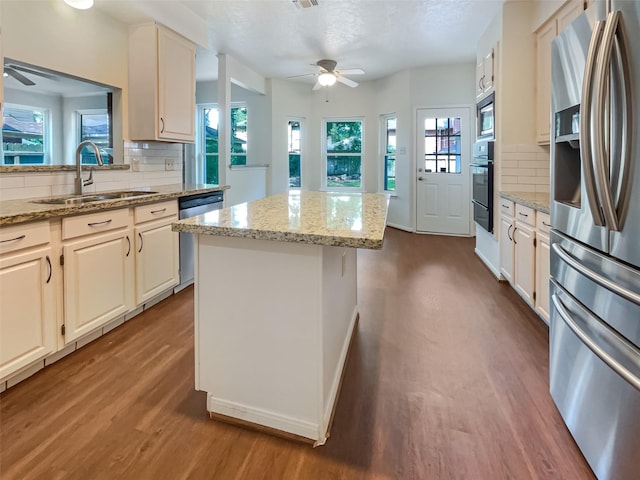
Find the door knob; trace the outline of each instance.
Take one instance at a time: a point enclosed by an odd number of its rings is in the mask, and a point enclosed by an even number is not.
[[[423,170],[424,169],[420,168],[419,167],[418,172],[423,172]]]
[[[423,177],[421,176],[419,176],[418,179],[419,181],[423,181]]]

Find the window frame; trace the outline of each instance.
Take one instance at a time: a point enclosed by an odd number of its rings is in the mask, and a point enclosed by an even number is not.
[[[232,152],[231,150],[233,143],[233,132],[232,127],[231,118],[229,118],[229,132],[230,136],[229,141],[229,162],[230,166],[243,166],[247,165],[248,154],[249,126],[249,109],[246,102],[232,102],[230,108],[232,117],[233,113],[233,109],[244,108],[246,109],[246,122],[245,131],[246,135],[245,146],[245,151],[241,153]],[[232,157],[244,157],[244,163],[232,163]]]
[[[291,190],[301,189],[303,185],[303,164],[302,160],[305,154],[305,138],[306,136],[304,132],[306,130],[305,119],[304,117],[287,117],[287,161],[288,171],[290,172],[289,156],[293,153],[289,149],[289,124],[292,122],[298,122],[300,126],[299,153],[300,186],[291,186],[290,181],[291,177],[289,172],[287,177],[288,189]]]
[[[75,121],[76,141],[79,145],[84,139],[82,133],[82,119],[84,115],[103,115],[107,116],[107,122],[110,120],[108,109],[104,108],[105,109],[84,109],[74,110],[75,116]],[[106,158],[105,151],[108,156],[108,152],[112,152],[112,145],[109,136],[109,124],[107,123],[107,130],[106,146],[101,142],[96,143],[94,140],[87,138],[97,145],[101,152],[103,162],[106,164],[113,163],[113,158],[111,153],[110,158]],[[91,165],[92,164],[85,163],[83,154],[81,154],[81,164]]]
[[[348,117],[323,117],[321,124],[321,190],[326,191],[360,192],[364,192],[365,178],[364,158],[365,158],[365,116],[350,116]],[[347,152],[343,153],[333,153],[329,154],[327,150],[327,124],[331,122],[359,122],[361,125],[360,139],[361,143],[361,151],[358,153]],[[327,185],[327,168],[328,156],[360,156],[360,187],[330,186]]]
[[[390,119],[395,119],[396,123],[396,132],[395,139],[396,137],[395,153],[393,154],[394,160],[394,171],[396,167],[397,155],[397,144],[398,116],[394,111],[393,113],[383,114],[380,117],[380,186],[380,190],[386,193],[396,194],[397,190],[397,174],[394,178],[395,180],[393,189],[389,189],[385,180],[387,179],[386,172],[386,158],[388,154],[387,150],[388,146],[388,130],[387,126]]]

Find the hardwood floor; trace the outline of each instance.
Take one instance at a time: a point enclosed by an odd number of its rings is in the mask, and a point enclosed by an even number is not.
[[[208,419],[203,392],[194,391],[193,344],[193,288],[181,292],[0,395],[0,479],[377,479],[551,479],[578,480],[594,478],[559,416],[548,392],[548,329],[508,285],[498,283],[474,254],[474,239],[412,234],[389,228],[382,251],[358,251],[360,322],[352,346],[330,438],[325,446],[316,448]]]

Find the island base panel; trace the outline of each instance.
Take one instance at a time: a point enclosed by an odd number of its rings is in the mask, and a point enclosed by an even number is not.
[[[356,289],[356,249],[225,237],[198,234],[196,282],[196,388],[207,392],[207,408],[209,412],[237,419],[313,440],[317,444],[324,443],[337,395],[351,337],[358,317]]]

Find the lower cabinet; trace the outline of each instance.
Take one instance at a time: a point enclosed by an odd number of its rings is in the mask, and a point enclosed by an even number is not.
[[[179,233],[171,231],[171,223],[178,220],[178,206],[176,201],[158,204],[146,205],[135,208],[134,218],[136,223],[135,230],[136,270],[136,304],[141,304],[168,289],[178,284],[179,280]]]
[[[539,315],[545,322],[549,323],[549,302],[550,250],[549,239],[550,223],[549,214],[500,198],[500,234],[499,238],[500,260],[500,271],[503,278],[509,282],[520,295]]]
[[[2,256],[0,260],[0,379],[8,376],[55,351],[56,343],[55,331],[56,325],[54,292],[52,279],[51,248],[48,244],[37,248],[20,249]],[[48,233],[48,223],[44,223]]]
[[[536,219],[536,283],[536,290],[535,308],[538,314],[549,324],[550,294],[550,288],[549,284],[550,278],[550,239],[549,235],[550,225],[549,215],[544,213],[538,212]]]
[[[67,218],[63,220],[64,315],[64,323],[62,328],[65,344],[71,342],[121,316],[133,308],[133,247],[131,236],[129,208]]]

